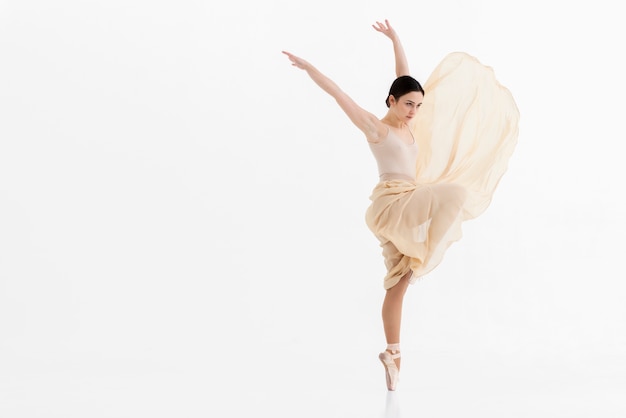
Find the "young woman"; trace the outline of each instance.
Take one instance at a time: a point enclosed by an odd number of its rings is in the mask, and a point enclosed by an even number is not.
[[[487,206],[517,141],[519,112],[509,91],[497,82],[491,69],[480,64],[475,58],[463,53],[453,53],[444,58],[429,78],[424,89],[419,82],[409,75],[409,67],[398,35],[386,19],[385,23],[378,22],[372,27],[392,40],[395,58],[396,75],[385,101],[388,111],[380,119],[357,104],[331,80],[305,60],[283,50],[294,66],[306,71],[315,83],[334,98],[356,127],[362,131],[377,162],[380,179],[371,196],[372,202],[366,213],[366,223],[379,240],[387,269],[384,285],[386,292],[382,308],[382,316],[387,349],[378,355],[384,366],[388,391],[396,389],[400,367],[400,334],[403,297],[409,285],[436,267],[450,244],[461,238],[461,222],[478,216]]]

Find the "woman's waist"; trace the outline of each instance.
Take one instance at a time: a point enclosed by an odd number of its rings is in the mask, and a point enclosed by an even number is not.
[[[416,181],[415,176],[407,175],[409,174],[399,173],[383,173],[379,175],[380,182],[381,181],[400,180],[411,181],[409,182],[414,182]]]

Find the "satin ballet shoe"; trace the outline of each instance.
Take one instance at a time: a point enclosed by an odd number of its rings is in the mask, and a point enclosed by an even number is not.
[[[394,391],[396,387],[399,380],[399,370],[394,360],[401,357],[400,352],[392,354],[387,351],[385,351],[379,354],[379,359],[383,364],[385,368],[386,378],[387,387],[389,391]]]

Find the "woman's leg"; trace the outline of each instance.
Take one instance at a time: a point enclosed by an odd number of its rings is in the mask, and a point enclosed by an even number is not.
[[[400,343],[400,335],[402,308],[403,299],[409,284],[409,279],[412,273],[410,270],[407,274],[405,274],[397,284],[388,290],[387,289],[382,308],[382,316],[386,340],[388,345]],[[400,367],[400,358],[396,358],[395,360],[398,370]]]

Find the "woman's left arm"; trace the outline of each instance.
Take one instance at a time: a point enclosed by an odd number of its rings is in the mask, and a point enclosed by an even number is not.
[[[395,58],[396,76],[399,77],[405,75],[410,75],[408,63],[403,47],[397,34],[387,19],[384,24],[380,22],[376,22],[376,25],[372,25],[375,30],[390,38],[393,44],[394,54]]]

